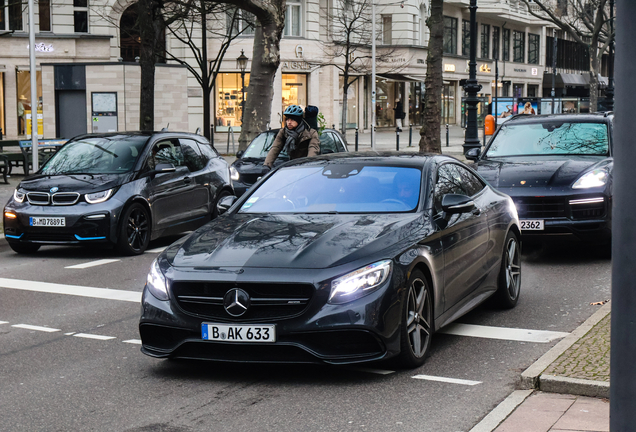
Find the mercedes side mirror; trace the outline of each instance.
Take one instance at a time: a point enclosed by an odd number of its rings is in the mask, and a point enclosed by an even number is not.
[[[224,213],[228,211],[231,206],[235,203],[238,198],[239,197],[233,196],[226,196],[221,199],[217,204],[217,211],[218,215],[224,214]]]
[[[467,196],[458,194],[446,194],[442,199],[442,209],[447,215],[466,213],[472,211],[475,207],[475,205],[471,198]]]
[[[479,157],[481,154],[481,148],[473,148],[469,150],[468,150],[465,155],[466,159],[474,161],[477,161]]]

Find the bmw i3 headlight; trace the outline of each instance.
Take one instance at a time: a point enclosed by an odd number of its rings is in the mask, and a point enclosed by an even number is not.
[[[234,166],[231,166],[230,169],[230,177],[232,181],[238,181],[240,177],[240,175],[239,173]]]
[[[19,203],[21,203],[24,201],[25,197],[26,194],[23,192],[21,192],[17,189],[15,189],[14,192],[14,200]]]
[[[585,189],[604,186],[608,182],[609,176],[607,170],[603,169],[596,169],[587,173],[582,176],[573,184],[572,189]]]
[[[168,296],[166,279],[161,270],[158,263],[156,258],[151,265],[150,271],[147,276],[146,286],[152,295],[158,299],[163,301],[168,300]]]
[[[112,195],[114,191],[114,189],[110,189],[108,190],[94,193],[86,194],[85,195],[85,201],[91,204],[95,204],[103,202],[109,199]]]
[[[370,293],[381,286],[388,278],[392,269],[392,260],[385,260],[366,266],[334,280],[331,284],[331,293],[329,299],[329,303],[344,303],[361,297]]]

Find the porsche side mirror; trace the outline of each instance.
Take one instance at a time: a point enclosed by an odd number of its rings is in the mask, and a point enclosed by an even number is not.
[[[458,194],[446,194],[442,199],[442,210],[447,214],[455,214],[466,213],[472,211],[475,207],[475,205],[471,198],[467,196]]]
[[[236,158],[239,159],[244,155],[244,151],[242,150],[238,150],[236,154]]]
[[[231,206],[235,203],[238,198],[235,196],[226,196],[221,199],[217,204],[217,209],[218,215],[220,215],[228,211]]]
[[[481,148],[473,148],[469,150],[468,150],[465,155],[466,159],[474,161],[478,161],[477,160],[481,154]]]

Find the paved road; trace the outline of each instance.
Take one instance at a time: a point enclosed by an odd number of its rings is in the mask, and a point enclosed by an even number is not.
[[[386,364],[368,366],[373,369],[307,366],[227,365],[202,362],[161,361],[146,357],[139,352],[137,325],[140,307],[137,299],[145,281],[147,269],[158,252],[149,252],[139,257],[118,257],[112,251],[45,246],[35,255],[27,257],[14,254],[0,238],[0,406],[0,430],[15,431],[53,430],[166,431],[174,432],[206,430],[223,431],[467,431],[513,390],[519,373],[597,310],[589,303],[610,298],[610,260],[582,247],[530,251],[524,254],[522,296],[517,309],[503,312],[482,306],[459,321],[474,326],[456,326],[453,334],[439,334],[434,337],[431,355],[424,367],[410,371],[396,371]],[[161,249],[175,238],[151,243],[151,248]],[[508,329],[530,329],[550,332],[533,334]],[[546,343],[529,341],[534,337],[551,341]],[[466,336],[471,332],[487,337]],[[95,292],[89,287],[109,289]]]

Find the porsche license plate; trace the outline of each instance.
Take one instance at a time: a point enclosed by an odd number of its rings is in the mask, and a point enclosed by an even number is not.
[[[65,227],[66,225],[65,221],[65,217],[29,217],[29,222],[30,226],[47,227]]]
[[[276,325],[232,325],[216,323],[202,323],[202,339],[207,340],[240,343],[271,343],[276,341]]]
[[[544,230],[544,220],[520,220],[521,230]]]

